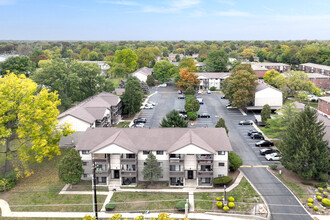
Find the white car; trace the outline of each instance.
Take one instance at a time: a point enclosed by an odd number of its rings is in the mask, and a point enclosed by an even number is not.
[[[314,102],[312,101],[317,102],[318,101],[318,97],[314,95],[308,95],[308,101],[311,101]]]
[[[271,161],[277,161],[281,159],[281,156],[277,154],[279,153],[274,152],[276,153],[266,154],[265,156],[266,160]]]
[[[150,105],[155,106],[157,104],[154,102],[150,101],[149,100],[147,104]]]
[[[211,91],[209,90],[207,90],[207,94],[211,94]]]
[[[147,103],[140,108],[142,109],[153,109],[153,105]]]
[[[159,87],[167,87],[167,84],[165,83],[161,84],[160,83]]]

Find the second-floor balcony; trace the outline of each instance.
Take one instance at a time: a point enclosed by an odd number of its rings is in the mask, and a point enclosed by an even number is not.
[[[213,171],[198,171],[197,174],[198,177],[213,177]]]
[[[136,164],[137,160],[137,158],[135,154],[122,154],[120,160],[121,160],[121,164]]]
[[[121,170],[121,177],[136,177],[137,175],[137,174],[136,170],[128,169],[130,170]]]
[[[172,177],[184,177],[184,171],[169,171],[169,176]]]

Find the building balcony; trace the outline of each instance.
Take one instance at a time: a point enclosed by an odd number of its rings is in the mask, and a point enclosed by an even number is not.
[[[109,173],[107,169],[104,169],[96,168],[95,172],[97,177],[98,175],[101,176],[99,175],[105,176],[103,175],[108,175],[108,173]]]
[[[169,176],[172,177],[184,177],[184,171],[169,171]]]
[[[213,177],[213,171],[198,171],[197,173],[197,177],[203,178],[206,177]]]
[[[171,165],[175,165],[182,164],[184,163],[184,159],[180,158],[170,158],[169,164]]]
[[[121,170],[121,177],[136,177],[137,176],[137,172],[136,171],[128,170]]]

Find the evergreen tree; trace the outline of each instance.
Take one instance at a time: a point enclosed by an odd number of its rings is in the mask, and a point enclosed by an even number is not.
[[[131,115],[132,114],[134,114],[139,111],[143,100],[143,94],[141,90],[141,86],[139,80],[135,77],[129,77],[126,83],[125,90],[125,91],[122,97],[123,107],[123,113]]]
[[[200,105],[198,100],[193,96],[187,96],[186,98],[186,102],[184,107],[187,113],[188,112],[196,112],[200,109]]]
[[[267,123],[267,120],[271,118],[270,116],[271,114],[271,109],[269,105],[267,104],[265,105],[264,105],[261,112],[261,116],[262,122]]]
[[[158,181],[161,176],[162,172],[162,168],[158,165],[158,162],[156,158],[151,151],[150,152],[147,159],[145,161],[145,165],[142,171],[143,177],[143,179],[149,181],[153,182],[154,181]]]
[[[185,94],[188,95],[192,95],[192,97],[195,93],[195,89],[191,86],[190,86],[186,89]]]
[[[147,78],[146,82],[149,87],[155,86],[155,80],[153,76],[152,75],[148,75]]]
[[[69,150],[69,151],[61,160],[58,165],[58,170],[59,178],[64,182],[68,184],[76,184],[80,182],[82,174],[84,173],[84,170],[82,166],[82,161],[78,151],[73,148]]]
[[[325,132],[325,126],[323,122],[318,121],[316,111],[307,106],[304,110],[291,120],[284,136],[283,141],[280,146],[280,149],[283,155],[282,160],[282,164],[288,169],[296,173],[301,177],[305,179],[312,179],[310,178],[320,179],[330,170],[329,161],[330,158],[328,150],[328,142],[323,139]]]
[[[161,123],[160,126],[163,127],[188,127],[188,123],[184,120],[184,118],[180,116],[178,111],[174,110],[171,110],[166,116],[166,118],[163,118]]]
[[[227,127],[226,128],[225,120],[222,118],[220,118],[217,123],[215,127],[218,128],[225,128],[227,135],[229,131]]]

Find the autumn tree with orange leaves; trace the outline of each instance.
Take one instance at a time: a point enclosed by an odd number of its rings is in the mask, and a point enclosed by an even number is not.
[[[179,79],[176,84],[179,87],[185,90],[187,87],[191,86],[195,88],[199,86],[200,82],[197,78],[199,76],[193,73],[194,72],[189,72],[189,69],[187,68],[183,68],[185,69],[181,69],[179,73],[180,76]]]

